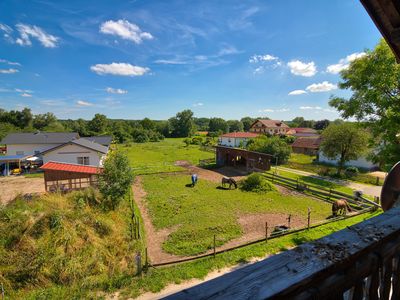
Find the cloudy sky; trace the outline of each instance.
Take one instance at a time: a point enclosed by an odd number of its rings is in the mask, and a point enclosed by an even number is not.
[[[186,108],[192,109],[198,117],[220,116],[228,119],[246,116],[266,116],[276,119],[291,119],[297,116],[316,119],[335,119],[339,114],[327,105],[331,95],[349,96],[350,91],[338,91],[339,72],[353,60],[363,55],[365,49],[374,47],[381,37],[360,3],[356,0],[240,1],[231,0],[221,1],[101,1],[2,0],[0,4],[0,108],[17,109],[28,106],[36,113],[51,111],[61,118],[91,118],[97,111],[113,118],[139,119],[147,116],[154,119],[165,119]]]

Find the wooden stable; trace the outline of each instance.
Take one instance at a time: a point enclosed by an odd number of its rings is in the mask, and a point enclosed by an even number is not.
[[[44,165],[40,168],[44,171],[44,176],[45,188],[47,192],[64,191],[77,190],[86,188],[92,186],[96,187],[98,183],[98,175],[102,172],[102,168],[91,166],[78,165],[55,162],[49,162]]]
[[[273,156],[268,154],[250,151],[243,149],[235,148],[220,146],[216,146],[216,162],[218,166],[232,166],[236,167],[243,166],[249,171],[258,170],[269,170],[271,165],[271,161],[273,158]]]

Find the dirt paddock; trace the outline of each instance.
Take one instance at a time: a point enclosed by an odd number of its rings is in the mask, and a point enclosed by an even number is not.
[[[22,176],[11,176],[7,177],[0,177],[0,203],[5,204],[11,201],[19,194],[43,193],[45,192],[44,182],[43,178],[26,178]]]

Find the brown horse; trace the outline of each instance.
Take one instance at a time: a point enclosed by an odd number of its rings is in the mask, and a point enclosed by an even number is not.
[[[229,184],[229,189],[231,189],[231,187],[233,184],[236,190],[237,186],[237,181],[236,183],[235,179],[228,177],[223,177],[221,183],[223,188],[224,186],[225,188],[225,184]]]
[[[343,199],[338,199],[340,200],[336,200],[332,205],[332,215],[334,216],[341,215],[345,215],[347,211],[351,212],[352,210],[349,205],[347,201]]]

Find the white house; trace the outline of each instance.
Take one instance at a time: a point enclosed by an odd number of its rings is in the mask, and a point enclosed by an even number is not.
[[[220,136],[219,139],[218,144],[222,146],[231,147],[237,147],[244,146],[247,144],[248,140],[256,137],[260,135],[260,134],[249,132],[233,132],[231,133],[227,133]]]
[[[372,162],[368,160],[364,157],[361,157],[356,160],[351,160],[345,163],[345,166],[353,166],[358,168],[369,169],[374,169],[379,167],[379,165]],[[330,159],[326,157],[322,151],[319,151],[318,156],[318,160],[319,162],[337,165],[338,161],[338,159]]]
[[[39,154],[44,151],[58,146],[75,139],[79,138],[79,134],[77,133],[54,132],[50,133],[44,132],[37,132],[35,133],[12,133],[7,135],[0,143],[6,145],[6,155],[9,156],[18,155],[22,156]]]
[[[55,162],[59,162],[71,164],[87,165],[99,167],[102,167],[103,163],[108,151],[108,147],[104,146],[100,144],[89,140],[85,138],[79,138],[81,139],[76,139],[55,147],[42,152],[41,153],[44,165],[45,164],[50,161]]]
[[[286,134],[290,127],[282,121],[277,120],[261,119],[257,119],[251,126],[249,131],[252,132],[257,133],[261,133],[273,135],[282,135]]]

